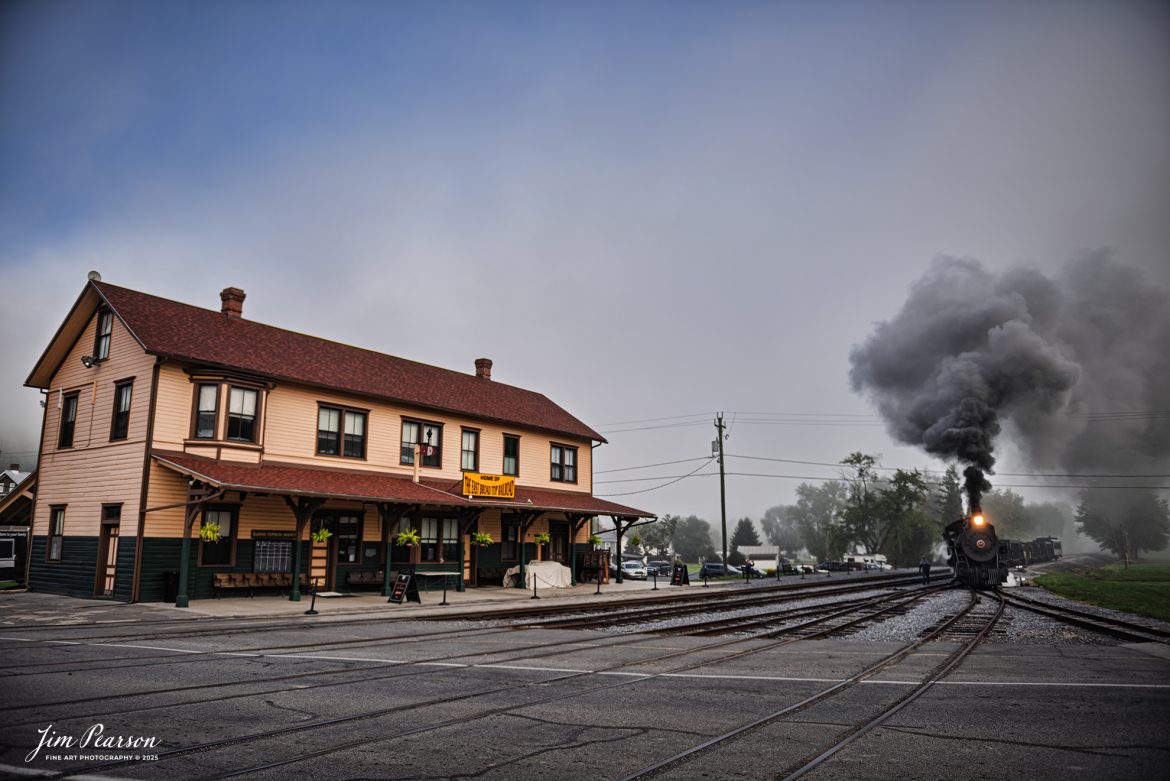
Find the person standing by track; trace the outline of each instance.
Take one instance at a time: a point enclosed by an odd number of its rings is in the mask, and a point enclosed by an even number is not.
[[[928,559],[924,555],[920,560],[918,567],[920,573],[922,577],[922,582],[924,585],[928,585],[930,581],[930,575],[931,565]]]

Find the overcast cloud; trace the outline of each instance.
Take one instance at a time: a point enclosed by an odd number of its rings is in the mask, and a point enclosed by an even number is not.
[[[941,461],[890,439],[871,405],[849,387],[849,351],[900,310],[911,286],[939,255],[968,258],[997,273],[1022,265],[1053,277],[1071,260],[1097,250],[1165,285],[1170,274],[1170,13],[1158,2],[821,3],[493,2],[41,2],[0,5],[0,335],[0,460],[30,462],[40,424],[38,392],[20,387],[94,268],[109,282],[211,308],[229,284],[246,289],[245,317],[470,373],[478,356],[494,359],[493,379],[544,392],[611,440],[597,450],[596,471],[708,457],[716,411],[726,411],[734,456],[833,463],[856,449],[881,455],[886,466],[939,468]],[[599,496],[646,490],[699,467],[697,476],[618,500],[655,513],[720,515],[715,465],[697,460],[648,470],[597,474]],[[759,516],[773,504],[791,502],[798,479],[738,475],[728,479],[728,516]],[[761,475],[834,476],[830,467],[728,458],[729,471]],[[1007,430],[997,468],[1026,471]]]

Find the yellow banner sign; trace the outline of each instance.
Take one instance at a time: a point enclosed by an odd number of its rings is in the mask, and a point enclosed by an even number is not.
[[[463,473],[463,495],[472,496],[515,499],[515,478],[510,476],[474,473]]]

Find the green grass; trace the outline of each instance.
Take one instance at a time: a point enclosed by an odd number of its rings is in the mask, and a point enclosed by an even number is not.
[[[1170,621],[1170,564],[1133,564],[1126,570],[1122,564],[1113,564],[1084,573],[1054,573],[1036,577],[1036,584],[1052,592],[1068,598],[1103,607],[1163,620]]]

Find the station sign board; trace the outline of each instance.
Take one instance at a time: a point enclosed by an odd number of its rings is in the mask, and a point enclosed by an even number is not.
[[[472,496],[508,499],[515,499],[515,478],[511,476],[466,472],[463,476],[463,495]]]

